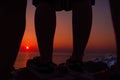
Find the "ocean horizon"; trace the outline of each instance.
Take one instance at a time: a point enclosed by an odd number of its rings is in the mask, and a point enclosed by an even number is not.
[[[39,53],[40,52],[35,51],[37,52],[33,51],[35,52],[25,52],[21,51],[23,52],[20,51],[18,54],[18,55],[15,62],[14,67],[17,69],[21,68],[26,67],[26,64],[27,60],[31,59],[36,56],[40,56]],[[71,55],[71,53],[69,52],[54,52],[53,55],[53,62],[57,64],[64,63]],[[92,60],[96,58],[102,58],[107,56],[110,55],[116,56],[116,54],[114,53],[85,53],[83,59],[83,61],[87,61]]]

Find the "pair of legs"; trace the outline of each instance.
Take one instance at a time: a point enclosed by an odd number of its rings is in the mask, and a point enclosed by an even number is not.
[[[42,62],[46,63],[48,62],[52,62],[52,58],[53,48],[54,37],[56,26],[56,11],[53,5],[49,3],[43,2],[39,2],[39,3],[36,8],[35,17],[35,26],[37,38],[38,44],[40,51],[40,55],[42,59]],[[78,61],[82,62],[82,60],[84,53],[85,48],[88,41],[91,29],[92,23],[92,6],[90,2],[89,4],[89,0],[88,1],[86,0],[81,3],[77,2],[79,3],[74,3],[72,9],[72,27],[73,31],[72,29],[73,35],[73,52],[71,58],[72,59],[76,61]]]
[[[1,26],[0,33],[0,53],[1,51],[0,56],[0,80],[8,80],[8,79],[10,75],[11,67],[12,69],[15,62],[19,49],[21,43],[22,37],[24,33],[25,27],[25,20],[26,6],[27,0],[3,0],[2,2],[1,0],[0,7],[0,28]]]
[[[119,10],[120,5],[118,1],[119,0],[109,0],[110,2],[111,13],[112,17],[113,25],[115,33],[116,41],[117,55],[117,62],[120,66],[120,8]]]

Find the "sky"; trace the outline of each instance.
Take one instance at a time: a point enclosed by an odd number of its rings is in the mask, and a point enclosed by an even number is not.
[[[98,52],[96,53],[103,52],[110,52],[112,53],[116,51],[115,39],[113,27],[111,17],[109,6],[109,4],[108,0],[96,0],[96,3],[94,7],[93,5],[93,21],[92,28],[89,40],[85,50],[87,52]],[[72,51],[72,15],[71,11],[67,12],[63,11],[59,12],[56,12],[57,16],[57,23],[55,36],[54,41],[54,50],[59,51]],[[38,50],[38,47],[35,33],[34,18],[35,8],[32,4],[32,0],[28,0],[26,16],[26,28],[22,41],[20,49],[21,50],[29,49],[30,50]]]

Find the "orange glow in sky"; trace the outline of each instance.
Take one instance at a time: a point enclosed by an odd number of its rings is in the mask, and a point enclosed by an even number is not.
[[[94,51],[98,50],[109,51],[115,50],[115,41],[114,32],[111,19],[109,7],[108,2],[108,0],[103,1],[101,0],[96,1],[96,6],[93,7],[93,19],[92,30],[91,32],[89,41],[87,45],[86,50]],[[69,12],[61,11],[63,12],[57,12],[57,21],[56,32],[54,42],[54,48],[56,49],[65,50],[71,50],[72,48],[72,16],[71,11]],[[27,11],[27,15],[26,19],[27,21],[26,26],[26,30],[22,41],[21,48],[21,49],[38,50],[38,47],[35,33],[34,24],[34,18],[35,8],[32,4],[31,0],[29,0],[28,3]],[[80,27],[82,27],[81,25]]]

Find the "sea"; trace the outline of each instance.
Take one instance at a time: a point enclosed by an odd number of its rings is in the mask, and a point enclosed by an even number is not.
[[[28,60],[33,58],[37,56],[40,56],[39,52],[35,51],[29,52],[25,52],[21,51],[23,52],[19,52],[15,62],[14,67],[17,69],[21,68],[26,67],[26,64]],[[53,62],[57,64],[64,63],[71,55],[71,53],[69,52],[54,52],[53,55]],[[93,59],[97,58],[103,58],[110,55],[116,56],[115,53],[85,53],[83,57],[83,61],[95,60]]]

